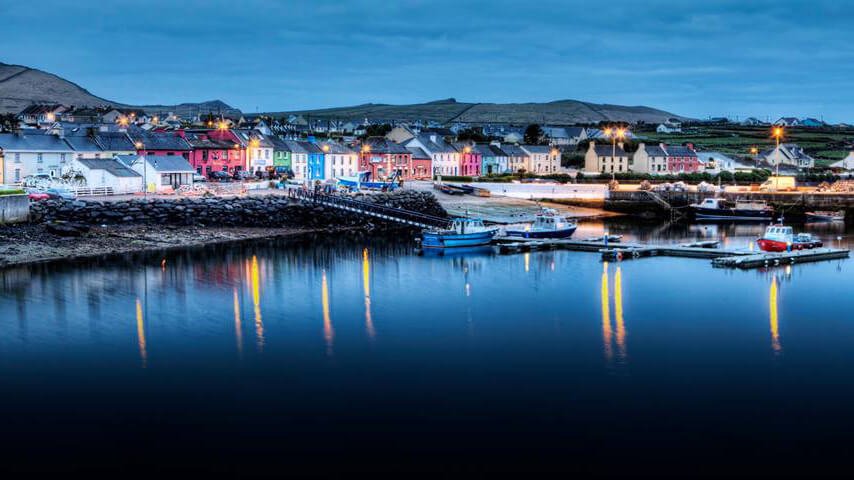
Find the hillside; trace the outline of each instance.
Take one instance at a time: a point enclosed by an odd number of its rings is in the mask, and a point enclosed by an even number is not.
[[[212,112],[228,115],[239,115],[240,111],[218,100],[196,103],[185,103],[178,105],[155,105],[141,106],[129,105],[109,100],[96,96],[77,84],[53,74],[24,66],[0,63],[0,113],[17,113],[33,103],[55,103],[78,106],[104,106],[109,105],[119,107],[138,108],[146,111],[155,112],[171,111],[181,115]]]
[[[454,98],[426,103],[407,105],[367,104],[348,107],[268,113],[273,116],[285,116],[291,114],[298,114],[315,118],[323,118],[361,121],[365,118],[378,119],[414,120],[435,121],[443,123],[454,121],[474,123],[504,123],[523,124],[536,123],[565,125],[587,123],[596,123],[602,121],[617,121],[657,123],[670,118],[686,119],[675,114],[645,106],[626,106],[590,103],[573,100],[563,100],[545,103],[514,103],[506,104],[457,102]]]

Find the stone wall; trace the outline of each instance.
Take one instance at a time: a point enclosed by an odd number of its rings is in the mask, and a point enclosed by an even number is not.
[[[27,222],[29,214],[29,199],[27,194],[17,194],[15,195],[0,195],[0,224]]]
[[[92,225],[140,224],[227,226],[254,227],[373,227],[382,226],[389,229],[403,227],[399,224],[328,207],[296,202],[282,195],[268,195],[228,198],[215,197],[209,198],[140,199],[123,201],[49,200],[36,203],[32,206],[30,218],[32,222],[68,221]],[[397,207],[443,217],[448,215],[430,192],[402,191],[390,194],[352,195],[357,199],[383,205]]]

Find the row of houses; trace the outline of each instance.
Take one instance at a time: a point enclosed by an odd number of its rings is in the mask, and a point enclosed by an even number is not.
[[[681,146],[663,144],[653,145],[639,144],[637,150],[631,154],[625,151],[623,144],[601,144],[591,141],[585,155],[584,173],[589,174],[606,175],[631,172],[657,175],[725,171],[745,171],[760,167],[774,168],[778,166],[787,170],[801,170],[815,167],[815,160],[796,144],[787,143],[781,144],[777,147],[759,153],[750,165],[718,152],[697,152],[692,143]]]

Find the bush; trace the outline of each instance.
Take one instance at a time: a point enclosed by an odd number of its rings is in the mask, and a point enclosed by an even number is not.
[[[25,192],[24,190],[18,189],[4,189],[0,188],[0,196],[9,195],[15,195],[24,194]]]

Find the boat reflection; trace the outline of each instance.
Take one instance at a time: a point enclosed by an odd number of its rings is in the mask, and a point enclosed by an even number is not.
[[[611,320],[609,273],[608,263],[604,262],[600,290],[601,300],[602,322],[603,350],[606,360],[610,361],[614,356],[614,346],[616,346],[616,355],[618,360],[622,361],[626,360],[626,330],[623,312],[622,285],[622,272],[620,267],[616,268],[613,287],[614,311],[614,323],[613,327]]]
[[[370,267],[369,252],[367,248],[363,248],[362,271],[362,275],[364,296],[365,312],[365,319],[366,331],[369,338],[373,340],[375,337],[375,328],[372,320],[371,309],[370,280]]]

